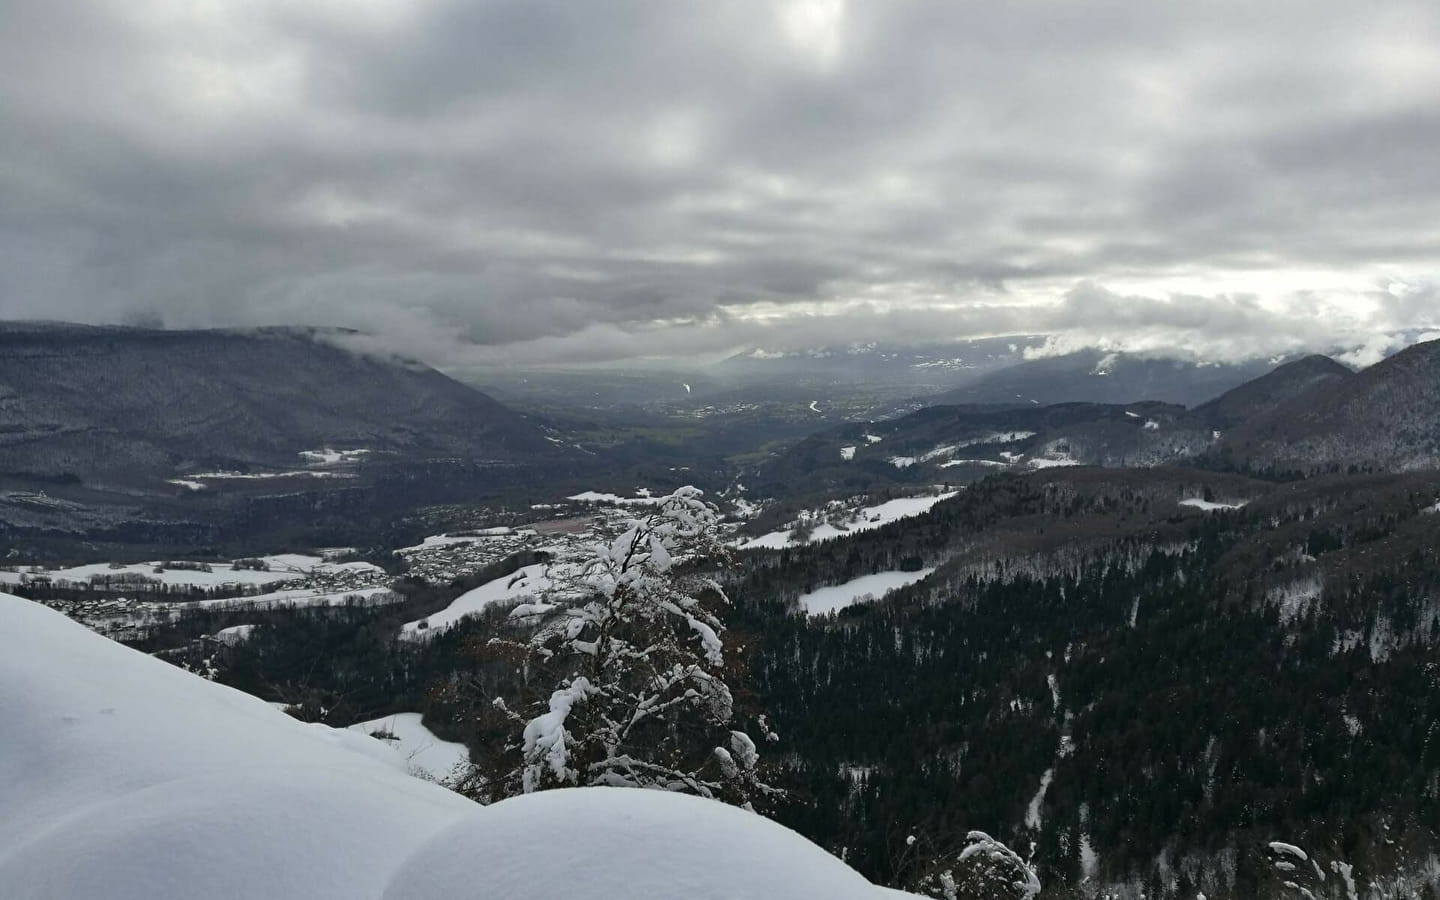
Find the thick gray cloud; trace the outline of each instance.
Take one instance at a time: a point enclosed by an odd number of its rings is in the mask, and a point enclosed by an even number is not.
[[[442,362],[589,361],[640,355],[713,355],[731,347],[1049,331],[1054,351],[1079,344],[1184,349],[1217,357],[1353,343],[1373,356],[1395,330],[1437,325],[1440,232],[1440,7],[1426,2],[965,3],[792,0],[711,4],[526,0],[152,0],[86,4],[5,0],[0,40],[0,316],[177,325],[327,324],[363,328],[376,343]]]

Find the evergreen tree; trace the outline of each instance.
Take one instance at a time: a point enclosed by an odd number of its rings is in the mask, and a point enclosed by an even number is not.
[[[697,489],[686,487],[662,499],[612,541],[597,543],[590,559],[581,566],[551,566],[551,588],[539,601],[514,608],[510,618],[530,633],[525,639],[493,639],[491,650],[510,655],[551,686],[548,694],[531,702],[532,712],[497,697],[493,705],[519,732],[500,768],[476,782],[490,799],[562,786],[652,787],[697,794],[753,808],[753,803],[775,793],[759,775],[757,746],[745,731],[735,728],[736,702],[727,681],[722,610],[730,603],[720,585],[704,572],[729,560],[718,534],[718,514]]]

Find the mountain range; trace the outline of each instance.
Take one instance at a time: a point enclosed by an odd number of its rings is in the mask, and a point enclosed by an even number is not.
[[[1358,373],[1324,356],[1310,356],[1287,363],[1194,407],[1156,402],[1038,404],[1027,402],[930,406],[894,420],[849,424],[814,435],[757,467],[750,475],[759,492],[780,495],[843,489],[858,490],[889,482],[970,481],[1000,469],[1038,469],[1062,465],[1149,466],[1178,462],[1257,474],[1310,474],[1334,471],[1408,471],[1440,467],[1440,363],[1440,340],[1410,347]]]
[[[0,476],[13,480],[64,481],[139,489],[204,472],[302,469],[309,454],[344,451],[417,459],[444,457],[508,461],[567,455],[534,424],[480,392],[421,364],[354,353],[337,344],[338,333],[293,329],[177,331],[41,323],[0,325]]]

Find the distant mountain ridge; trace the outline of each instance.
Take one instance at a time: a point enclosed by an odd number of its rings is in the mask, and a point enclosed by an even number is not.
[[[1267,374],[1245,383],[1196,408],[1195,412],[1218,428],[1226,428],[1271,415],[1283,407],[1322,388],[1336,387],[1356,376],[1352,370],[1324,355],[1311,355],[1282,365]]]
[[[447,457],[512,460],[566,455],[536,425],[485,395],[421,364],[346,351],[316,329],[272,329],[183,331],[44,323],[0,323],[0,475],[140,485],[207,469],[298,468],[302,452],[341,449],[418,458]]]
[[[902,482],[970,481],[998,469],[1038,469],[1061,465],[1144,467],[1182,462],[1260,474],[1311,474],[1347,470],[1394,472],[1440,468],[1440,340],[1415,345],[1358,373],[1325,356],[1309,356],[1283,365],[1193,408],[1158,402],[1039,404],[1023,402],[929,406],[897,419],[843,426],[817,434],[760,466],[751,476],[758,489],[779,495],[840,489],[861,490],[879,484]]]
[[[1072,353],[1025,360],[986,375],[973,383],[922,400],[931,405],[1022,402],[1038,404],[1081,402],[1114,404],[1153,401],[1192,406],[1267,373],[1275,363],[1258,359],[1232,363],[1207,363],[1170,357],[1087,349]]]
[[[1440,339],[1413,345],[1380,362],[1347,377],[1315,361],[1300,375],[1309,379],[1309,385],[1258,411],[1225,435],[1219,454],[1226,460],[1249,469],[1307,473],[1351,468],[1380,471],[1407,471],[1440,468]]]

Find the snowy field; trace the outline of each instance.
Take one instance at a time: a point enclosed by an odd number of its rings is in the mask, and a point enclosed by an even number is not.
[[[384,586],[341,590],[324,590],[301,588],[275,591],[246,597],[210,599],[169,604],[171,609],[190,609],[201,608],[247,610],[259,611],[292,607],[342,606],[349,604],[375,606],[398,602],[403,598]]]
[[[471,534],[455,535],[443,534],[424,537],[420,544],[396,549],[395,553],[405,555],[421,551],[489,540],[493,538],[509,536],[516,533],[514,529],[507,527],[498,527],[479,530]]]
[[[407,638],[423,638],[446,629],[468,616],[474,615],[495,604],[513,601],[550,588],[550,580],[545,576],[546,564],[541,563],[525,567],[512,574],[494,580],[461,595],[443,610],[425,618],[407,623],[402,627],[401,636]]]
[[[665,498],[650,496],[648,491],[642,490],[637,496],[628,498],[612,493],[589,491],[567,497],[566,499],[577,502],[600,504],[646,506],[658,505]]]
[[[847,528],[841,529],[827,523],[818,524],[811,533],[809,542],[817,542],[876,528],[897,520],[923,514],[938,502],[956,496],[958,492],[953,491],[929,496],[901,498],[874,506],[861,509],[855,521],[847,523]],[[781,549],[787,547],[799,546],[801,542],[794,541],[789,530],[771,532],[743,543],[740,549]]]
[[[456,774],[461,767],[469,763],[469,753],[465,745],[440,739],[423,725],[421,713],[398,713],[349,726],[346,730],[359,733],[380,740],[394,749],[406,762],[412,772],[441,783]],[[387,734],[394,737],[376,738],[376,733]]]
[[[405,755],[366,734],[300,723],[258,699],[212,682],[110,641],[38,604],[0,593],[0,634],[11,637],[0,660],[0,829],[0,893],[8,900],[447,900],[462,897],[503,897],[509,900],[674,900],[759,900],[779,897],[875,900],[898,895],[873,886],[839,860],[777,823],[727,805],[664,792],[601,788],[542,792],[483,807],[408,773]]]
[[[167,479],[168,483],[194,490],[204,490],[208,488],[208,481],[240,481],[267,480],[300,477],[327,479],[332,478],[355,478],[355,473],[321,470],[307,469],[301,470],[266,472],[219,471],[203,473],[194,473],[181,478]]]
[[[936,570],[932,567],[912,572],[892,571],[863,576],[840,585],[826,587],[801,595],[798,599],[799,605],[809,615],[824,615],[852,605],[865,597],[880,598],[890,591],[922,580]]]
[[[367,449],[338,450],[331,448],[326,448],[321,450],[314,450],[300,451],[298,455],[309,464],[316,465],[337,465],[348,463],[358,462],[372,452]]]
[[[1241,509],[1250,501],[1245,500],[1233,501],[1209,501],[1199,498],[1187,498],[1179,501],[1179,505],[1195,508],[1204,511],[1229,510]]]
[[[263,586],[301,579],[313,575],[346,573],[383,574],[383,570],[373,564],[364,562],[335,563],[320,557],[301,554],[280,554],[261,558],[269,570],[236,568],[230,563],[209,563],[210,571],[180,568],[164,568],[164,560],[120,565],[100,563],[55,570],[25,573],[0,571],[0,584],[18,584],[37,575],[47,576],[52,583],[66,582],[86,585],[95,579],[144,580],[170,586],[208,589],[229,586]]]
[[[224,628],[215,633],[215,638],[223,644],[236,645],[248,640],[253,631],[259,626],[255,624],[241,624]]]
[[[1054,457],[1038,457],[1029,459],[1026,464],[1036,469],[1041,469],[1071,466],[1077,466],[1081,464],[1076,460],[1067,456],[1058,456]]]

